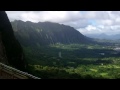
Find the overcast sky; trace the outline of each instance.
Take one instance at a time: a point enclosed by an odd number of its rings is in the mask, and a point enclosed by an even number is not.
[[[69,25],[73,27],[79,31],[83,34],[85,35],[86,34],[95,34],[99,33],[114,34],[120,34],[120,11],[6,11],[7,14],[10,20],[10,21],[17,20],[29,21],[36,22],[41,22],[48,21],[61,23],[67,25]]]

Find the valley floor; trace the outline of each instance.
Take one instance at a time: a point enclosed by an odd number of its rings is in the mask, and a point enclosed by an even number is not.
[[[88,45],[80,44],[72,44],[68,45],[60,44],[59,43],[57,44],[48,46],[30,47],[23,47],[26,55],[27,60],[29,64],[29,68],[28,69],[30,73],[44,79],[48,78],[48,79],[52,78],[53,79],[92,79],[90,78],[97,79],[115,79],[120,78],[120,54],[119,50],[115,50],[115,48],[119,48],[119,44],[115,45],[116,44],[104,45],[92,44]]]

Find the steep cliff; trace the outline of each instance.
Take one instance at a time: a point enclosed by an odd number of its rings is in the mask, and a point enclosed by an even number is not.
[[[0,62],[5,63],[3,64],[8,64],[6,53],[5,48],[2,42],[2,36],[0,32]]]
[[[68,44],[75,43],[91,43],[93,42],[83,35],[78,31],[72,27],[65,25],[57,23],[48,22],[44,22],[34,23],[29,21],[25,22],[24,22],[20,20],[15,20],[17,21],[11,22],[13,29],[15,33],[16,38],[18,39],[23,46],[33,46],[46,45],[58,43]]]
[[[6,13],[4,12],[6,11],[0,11],[0,61],[6,64],[8,64],[16,68],[24,71],[26,66],[23,52],[22,48],[20,44],[16,39],[14,35],[12,27],[10,22],[8,18]]]

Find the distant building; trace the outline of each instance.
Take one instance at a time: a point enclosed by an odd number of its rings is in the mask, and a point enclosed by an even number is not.
[[[105,64],[101,63],[102,66]]]
[[[105,55],[105,53],[98,53],[101,55]]]
[[[59,57],[62,58],[61,53],[60,51],[59,53]]]

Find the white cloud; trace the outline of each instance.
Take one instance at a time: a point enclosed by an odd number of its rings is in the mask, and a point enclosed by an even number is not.
[[[76,20],[81,17],[81,13],[78,12],[80,11],[30,11],[32,12],[28,11],[29,12],[25,11],[26,12],[22,11],[23,12],[19,11],[6,11],[6,12],[11,20],[11,18],[18,19],[26,21],[29,20],[30,21],[37,22],[42,21],[40,22],[46,21],[59,22],[59,23],[63,22],[67,22]],[[20,18],[16,18],[16,16],[18,17]]]
[[[107,20],[100,20],[96,22],[98,23],[106,26],[110,25],[113,25],[113,21],[109,19],[105,19]]]
[[[6,13],[7,13],[10,20],[12,21],[16,19],[17,20],[29,21],[36,22],[41,22],[48,21],[61,23],[67,25],[69,25],[73,27],[79,31],[84,34],[91,33],[102,33],[113,34],[120,33],[120,11],[86,11],[82,12],[78,11],[6,11]]]
[[[91,25],[89,25],[89,26],[85,28],[89,31],[96,30],[96,27],[95,27]]]

